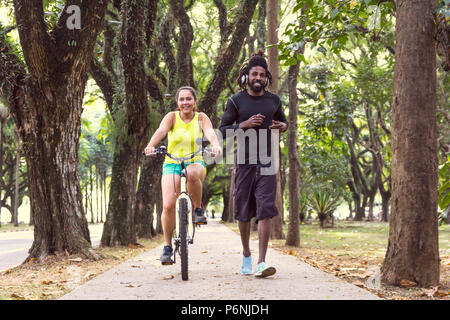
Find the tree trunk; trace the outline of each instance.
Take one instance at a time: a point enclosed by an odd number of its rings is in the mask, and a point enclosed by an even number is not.
[[[177,22],[178,20],[179,30],[178,44],[177,51],[176,62],[178,79],[178,83],[177,87],[184,86],[190,86],[195,88],[193,77],[193,72],[191,62],[191,49],[193,38],[193,30],[189,16],[186,11],[183,2],[176,0],[169,0],[169,4]]]
[[[289,222],[288,231],[286,239],[286,245],[300,247],[299,215],[300,196],[299,185],[300,164],[298,157],[297,134],[297,120],[298,116],[297,95],[297,81],[299,70],[299,61],[297,64],[289,67],[289,120],[288,139],[289,179],[288,185],[289,191]]]
[[[157,196],[161,193],[159,189],[161,189],[161,170],[163,159],[162,157],[157,157],[151,158],[145,160],[141,168],[141,176],[138,187],[136,203],[136,228],[138,237],[143,238],[150,238],[156,235],[153,225],[155,208],[157,200]]]
[[[234,213],[234,204],[235,182],[236,164],[234,164],[232,170],[231,179],[228,192],[228,212],[227,221],[230,222],[235,222]]]
[[[351,220],[353,219],[353,214],[352,201],[350,200],[347,201],[349,210],[349,215],[348,219]]]
[[[216,104],[220,94],[223,90],[231,70],[237,61],[251,22],[258,0],[243,0],[240,5],[231,24],[234,28],[228,45],[220,51],[215,59],[216,63],[212,74],[212,78],[208,85],[203,98],[199,100],[198,106],[198,110],[206,113],[210,118],[214,126],[219,124],[220,120],[217,116],[217,108]]]
[[[382,194],[381,196],[382,198],[382,219],[380,219],[384,222],[388,222],[389,220],[389,212],[390,202],[389,204],[390,194],[387,198],[387,196]]]
[[[120,51],[125,83],[125,97],[123,114],[115,117],[115,126],[125,126],[126,128],[117,139],[110,191],[110,204],[102,237],[102,246],[128,245],[136,243],[135,209],[137,178],[140,157],[146,143],[149,120],[148,116],[149,110],[147,99],[146,85],[145,62],[144,56],[145,52],[145,15],[147,11],[142,2],[127,0],[122,3],[122,22]]]
[[[89,180],[90,188],[90,203],[91,219],[91,223],[94,223],[94,219],[93,204],[93,167],[94,166],[90,165],[90,182]]]
[[[267,19],[268,41],[268,45],[272,45],[274,46],[268,49],[268,68],[272,75],[272,86],[271,90],[276,94],[278,91],[278,46],[277,48],[278,38],[277,32],[278,24],[278,1],[274,0],[267,0]],[[284,239],[284,236],[282,228],[283,223],[282,219],[283,215],[283,211],[280,176],[280,168],[279,166],[276,176],[277,185],[276,206],[278,210],[278,215],[272,219],[272,224],[271,239]]]
[[[227,222],[228,221],[229,209],[229,198],[231,182],[228,185],[228,187],[223,189],[222,196],[224,207],[223,205],[223,210],[221,215],[221,219],[223,222]]]
[[[373,216],[373,211],[374,201],[375,195],[371,195],[369,198],[369,211],[367,221],[373,221],[374,217]]]
[[[14,226],[18,227],[18,211],[20,194],[19,193],[19,181],[20,163],[21,149],[20,138],[18,134],[16,127],[15,129],[15,135],[17,148],[16,155],[15,176],[15,182],[14,203]]]
[[[394,77],[394,98],[392,112],[392,202],[388,248],[381,271],[382,280],[389,284],[398,285],[404,279],[416,282],[421,287],[438,286],[440,269],[438,242],[437,191],[438,182],[436,121],[436,57],[434,37],[435,25],[433,20],[434,8],[436,1],[430,0],[415,1],[401,0],[397,2],[395,66]]]
[[[120,144],[121,148],[116,148],[114,155],[108,210],[101,240],[101,246],[114,246],[121,245],[126,246],[130,244],[136,243],[135,220],[136,178],[135,173],[137,170],[135,158],[131,156],[134,148],[125,142]]]
[[[266,22],[265,24],[266,16],[266,0],[259,0],[258,5],[258,13],[257,24],[255,34],[257,42],[257,50],[262,49],[264,49],[266,45]]]
[[[81,29],[76,31],[66,28],[66,23],[70,15],[66,10],[62,12],[50,35],[45,22],[42,1],[29,2],[22,0],[14,0],[14,8],[25,65],[14,53],[4,35],[0,35],[0,78],[8,80],[2,84],[2,94],[7,98],[9,107],[19,131],[27,164],[29,184],[30,203],[34,218],[34,240],[27,259],[36,258],[40,260],[57,251],[84,255],[91,258],[99,258],[91,249],[88,226],[84,213],[78,171],[78,152],[81,123],[82,104],[87,76],[86,67],[91,59],[96,38],[104,17],[108,1],[83,1],[79,6],[83,25]]]
[[[95,184],[96,194],[96,223],[100,222],[99,221],[98,217],[99,209],[99,185],[98,172],[99,172],[97,167],[96,166],[95,175]]]
[[[4,156],[3,152],[3,148],[4,132],[3,133],[4,123],[7,121],[3,119],[3,111],[6,115],[7,109],[6,112],[2,110],[3,106],[4,105],[0,105],[0,179],[3,179],[3,156]],[[1,198],[2,192],[2,183],[0,180],[0,228],[1,226],[1,219],[2,201],[2,196]]]

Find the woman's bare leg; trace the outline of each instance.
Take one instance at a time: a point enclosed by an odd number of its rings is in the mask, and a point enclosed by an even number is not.
[[[194,208],[201,207],[202,193],[202,183],[205,178],[205,169],[202,164],[197,163],[193,163],[195,164],[190,164],[187,168],[187,189],[190,196],[193,202]]]
[[[161,181],[162,188],[163,206],[163,210],[161,220],[163,229],[164,237],[165,244],[172,246],[172,236],[176,221],[175,216],[175,212],[176,200],[179,194],[180,190],[180,176],[176,174],[167,174],[162,176]]]

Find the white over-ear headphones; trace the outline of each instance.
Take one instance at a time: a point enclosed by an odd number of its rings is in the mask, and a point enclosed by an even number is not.
[[[242,74],[241,80],[241,84],[243,85],[247,84],[248,80],[248,76],[249,75],[245,74],[243,76]],[[270,78],[266,77],[264,86],[267,86],[269,83],[269,79]]]
[[[246,84],[248,81],[248,76],[249,75],[245,74],[243,76],[242,74],[241,81],[241,85],[246,85]]]

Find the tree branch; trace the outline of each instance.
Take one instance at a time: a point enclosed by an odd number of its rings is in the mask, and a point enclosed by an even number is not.
[[[58,52],[57,61],[59,62],[58,73],[70,70],[75,67],[77,72],[81,72],[85,67],[89,65],[92,55],[93,49],[98,33],[103,26],[104,17],[109,0],[93,0],[89,1],[77,0],[67,0],[63,11],[57,23],[54,27],[50,34],[54,40],[57,54]],[[67,26],[67,22],[71,15],[67,12],[67,8],[72,5],[76,5],[80,8],[81,22],[81,29],[70,30]],[[85,57],[81,61],[76,57]]]
[[[214,0],[214,3],[218,9],[219,13],[219,26],[221,38],[220,43],[220,48],[223,48],[226,44],[230,32],[227,21],[227,9],[225,5],[222,0]]]
[[[112,75],[108,71],[103,68],[99,61],[93,58],[90,64],[89,72],[94,80],[101,90],[105,99],[108,108],[111,115],[114,120],[113,104],[114,100],[113,95],[114,97],[114,87],[115,89],[114,81]]]
[[[27,108],[20,108],[19,105],[24,98],[25,94],[24,90],[28,77],[25,67],[19,57],[14,53],[14,49],[6,38],[6,33],[0,33],[0,79],[3,79],[0,83],[0,96],[4,98],[8,102],[8,106],[15,121],[16,124],[20,129],[23,117],[22,112],[26,112]],[[0,24],[0,30],[3,28]],[[21,98],[17,99],[16,100],[16,96]]]
[[[198,104],[199,109],[209,115],[214,124],[217,119],[215,119],[217,113],[216,102],[225,85],[229,74],[233,66],[236,62],[239,56],[240,50],[246,35],[254,13],[258,0],[244,0],[236,13],[234,21],[232,25],[235,27],[231,35],[231,39],[227,47],[218,54],[212,79],[207,88],[205,94]]]
[[[179,35],[177,51],[177,55],[176,62],[177,60],[178,86],[189,85],[194,87],[193,76],[193,71],[190,64],[191,59],[191,55],[190,50],[192,45],[193,37],[193,29],[188,15],[182,1],[174,0],[169,0],[170,6],[179,25]]]
[[[14,10],[17,23],[21,46],[23,51],[24,57],[30,73],[38,82],[47,81],[50,77],[51,71],[48,69],[53,66],[50,64],[51,56],[56,51],[52,42],[46,30],[46,25],[43,17],[44,17],[43,5],[42,0],[36,0],[31,2],[26,0],[14,0]]]

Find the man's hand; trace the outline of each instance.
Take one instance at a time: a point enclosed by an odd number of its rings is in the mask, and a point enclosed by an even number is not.
[[[262,125],[263,122],[265,118],[265,116],[259,113],[256,115],[254,115],[247,120],[239,124],[239,128],[242,129],[250,128]]]
[[[219,146],[213,146],[211,149],[211,156],[214,157],[222,153],[222,148]]]
[[[277,129],[281,131],[279,132],[283,132],[286,131],[287,127],[288,126],[284,123],[280,121],[272,120],[272,125],[267,128],[272,129]]]

